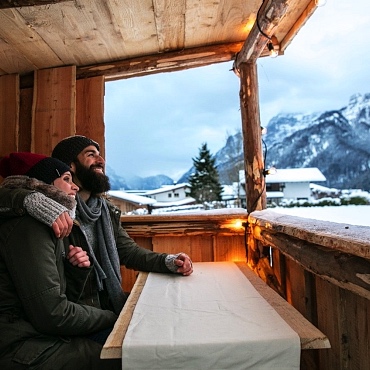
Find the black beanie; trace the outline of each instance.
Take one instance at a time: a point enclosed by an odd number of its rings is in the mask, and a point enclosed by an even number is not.
[[[70,167],[63,162],[55,158],[50,157],[46,157],[33,166],[30,170],[26,172],[25,176],[26,175],[32,178],[35,178],[44,182],[48,184],[51,184],[65,172],[70,171]]]
[[[93,140],[84,136],[77,135],[75,136],[71,136],[64,139],[58,143],[55,147],[52,152],[52,157],[56,158],[62,161],[70,166],[72,162],[76,160],[77,156],[87,147],[92,145],[96,147],[99,152],[100,149],[99,144]]]
[[[69,166],[63,162],[55,158],[48,157],[44,155],[40,154],[25,152],[14,152],[1,159],[0,164],[0,175],[5,178],[9,176],[24,175],[40,180],[48,184],[52,183],[64,173],[70,170]]]

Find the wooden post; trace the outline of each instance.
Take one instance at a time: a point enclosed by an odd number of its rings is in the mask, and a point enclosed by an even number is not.
[[[77,80],[76,89],[76,134],[86,136],[98,142],[100,146],[100,153],[105,159],[105,136],[104,113],[104,103],[105,81],[103,75],[95,77]]]
[[[31,150],[35,152],[47,155],[51,154],[52,150],[59,141],[64,138],[75,134],[76,130],[75,126],[76,108],[76,66],[69,66],[35,71],[35,77],[32,122],[32,141]]]
[[[5,75],[0,77],[0,157],[7,155],[11,152],[18,151],[18,141],[19,119],[19,75],[14,74],[10,75]]]
[[[245,175],[247,210],[250,213],[256,210],[261,210],[266,208],[265,179],[263,173],[264,167],[262,151],[261,128],[260,123],[258,89],[257,68],[256,61],[246,63],[242,63],[239,68],[240,76],[240,100],[242,123],[243,140],[244,146]]]

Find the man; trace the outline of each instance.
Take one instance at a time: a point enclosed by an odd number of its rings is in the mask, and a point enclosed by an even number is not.
[[[102,195],[110,189],[109,179],[105,174],[105,161],[100,155],[98,142],[84,136],[77,135],[66,138],[56,145],[52,153],[52,157],[56,158],[69,165],[73,174],[73,180],[80,189],[76,198],[77,204],[76,218],[88,241],[88,245],[84,245],[82,240],[75,240],[72,244],[86,248],[95,261],[94,273],[91,277],[89,284],[82,299],[85,304],[93,305],[105,309],[109,309],[118,314],[121,310],[126,298],[121,288],[120,271],[120,264],[135,270],[167,273],[172,272],[186,276],[192,273],[192,263],[189,257],[184,253],[173,255],[153,252],[139,246],[131,239],[121,225],[120,220],[120,211],[106,199]]]

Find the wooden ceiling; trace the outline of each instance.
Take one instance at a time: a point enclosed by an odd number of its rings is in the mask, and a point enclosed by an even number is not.
[[[0,75],[9,74],[18,74],[26,76],[38,69],[70,65],[76,65],[78,78],[100,75],[105,75],[107,80],[178,70],[233,60],[238,54],[238,64],[268,54],[266,45],[271,39],[279,46],[281,55],[291,41],[316,8],[314,0],[131,0],[2,0],[0,4]],[[258,25],[256,19],[258,13]]]

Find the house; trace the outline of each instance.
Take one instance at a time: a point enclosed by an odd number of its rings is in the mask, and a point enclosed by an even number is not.
[[[108,196],[112,203],[116,206],[121,210],[121,214],[140,213],[150,213],[151,205],[157,201],[141,195],[130,193],[120,190],[111,190],[108,192]]]
[[[310,182],[322,182],[327,180],[318,168],[314,167],[312,168],[303,168],[281,169],[277,170],[275,174],[267,174],[265,178],[266,180],[266,193],[267,203],[274,203],[279,204],[282,199],[289,200],[311,200],[311,195]],[[241,198],[245,199],[245,174],[243,170],[239,171],[240,195]]]
[[[107,193],[112,202],[120,209],[122,214],[139,213],[151,213],[153,209],[173,207],[180,207],[184,208],[186,206],[195,204],[195,199],[189,196],[190,192],[190,185],[183,183],[185,184],[167,185],[163,186],[157,189],[144,191],[134,191],[112,190]]]
[[[190,185],[186,183],[180,183],[182,184],[169,185],[165,185],[157,189],[147,191],[143,195],[150,198],[154,199],[156,202],[152,204],[153,208],[172,207],[182,206],[195,204],[195,199],[190,196]]]

